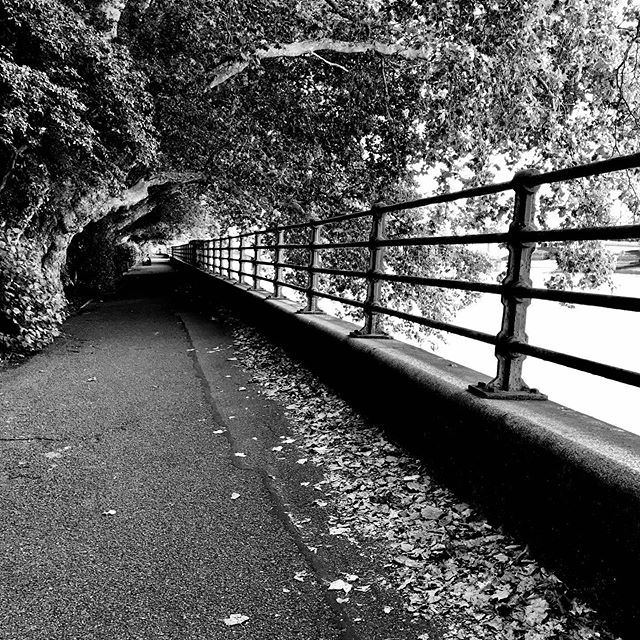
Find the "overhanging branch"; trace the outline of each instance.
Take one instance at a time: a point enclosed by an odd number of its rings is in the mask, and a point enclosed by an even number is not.
[[[138,204],[149,197],[149,189],[155,187],[166,185],[177,185],[201,182],[205,179],[204,175],[198,172],[186,171],[188,172],[166,172],[158,174],[148,179],[141,179],[134,185],[127,189],[117,196],[110,199],[105,206],[105,211],[114,211],[120,209],[127,209]]]
[[[15,167],[18,157],[27,149],[26,145],[18,147],[17,149],[12,148],[9,159],[6,166],[4,173],[0,179],[0,192],[4,189]]]
[[[434,50],[425,48],[412,48],[397,44],[388,44],[381,42],[352,42],[328,39],[320,39],[318,40],[306,40],[257,50],[253,55],[253,59],[259,61],[287,57],[300,57],[322,51],[330,51],[346,54],[356,54],[374,52],[380,55],[399,57],[410,60],[422,60],[431,61],[434,56]],[[246,59],[223,63],[214,69],[212,80],[208,83],[208,90],[216,87],[242,72],[250,65],[251,61]]]
[[[150,212],[157,205],[157,197],[164,196],[175,191],[182,185],[201,182],[205,179],[203,174],[196,172],[165,172],[152,177],[146,180],[142,179],[117,197],[110,200],[107,204],[107,208],[110,228],[115,231],[122,231]]]

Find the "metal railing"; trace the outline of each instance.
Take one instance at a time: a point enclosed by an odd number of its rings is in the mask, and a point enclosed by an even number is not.
[[[363,327],[351,335],[355,338],[387,338],[381,330],[381,317],[388,316],[494,345],[497,362],[497,374],[491,382],[469,386],[470,391],[483,397],[517,399],[547,399],[539,390],[527,387],[522,378],[523,359],[530,356],[634,386],[640,386],[640,373],[529,344],[525,330],[527,309],[532,299],[536,299],[638,312],[640,308],[640,299],[633,297],[533,288],[530,276],[532,255],[538,242],[640,239],[640,225],[608,226],[539,230],[535,227],[536,193],[542,185],[640,167],[640,153],[544,173],[520,171],[509,181],[388,205],[378,204],[367,210],[309,222],[273,227],[259,231],[207,240],[198,240],[172,248],[173,257],[221,277],[232,279],[258,290],[260,282],[270,282],[273,287],[273,298],[281,298],[284,286],[303,293],[307,303],[300,313],[318,313],[318,299],[323,298],[361,309],[364,316]],[[387,214],[500,193],[513,190],[515,203],[508,232],[439,236],[386,238]],[[385,273],[385,250],[390,247],[487,244],[505,244],[508,250],[507,273],[501,284]],[[500,295],[503,307],[501,330],[494,335],[382,306],[380,302],[381,286],[384,282],[426,286]],[[328,293],[319,289],[320,274],[363,279],[366,283],[366,299],[360,301]],[[323,242],[324,231],[332,224],[369,217],[371,223],[368,241]],[[322,267],[322,252],[332,249],[367,250],[368,266],[366,270],[332,269]],[[309,257],[306,266],[283,261],[285,251],[304,250]],[[305,287],[284,279],[284,269],[307,273]],[[295,231],[308,233],[306,242],[285,242],[285,233]],[[260,272],[260,267],[271,267],[273,274],[272,278]],[[267,252],[274,255],[271,259],[263,259]]]

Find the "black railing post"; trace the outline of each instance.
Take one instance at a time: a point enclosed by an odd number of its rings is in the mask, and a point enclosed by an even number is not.
[[[228,236],[227,241],[226,253],[227,255],[227,263],[226,267],[227,275],[227,279],[231,279],[231,253],[232,241],[230,236]]]
[[[285,241],[285,231],[277,228],[275,233],[276,237],[276,242],[274,250],[274,291],[272,297],[274,299],[282,299],[282,287],[280,283],[284,271],[280,265],[283,259],[282,246]]]
[[[384,256],[385,248],[378,243],[385,238],[386,228],[386,213],[380,210],[383,204],[377,203],[372,206],[371,225],[369,240],[369,264],[367,272],[367,293],[364,310],[364,327],[351,333],[351,337],[368,338],[388,338],[389,336],[382,331],[382,316],[372,308],[380,305],[381,283],[378,276],[384,273]]]
[[[234,281],[235,277],[233,266],[234,259],[236,248],[236,240],[234,237],[230,237],[229,244],[230,249],[229,264],[229,279]]]
[[[258,266],[259,252],[258,248],[259,242],[259,235],[260,235],[257,231],[254,235],[253,258],[253,289],[256,290],[259,288],[258,281]]]
[[[318,307],[318,297],[314,294],[319,285],[319,273],[315,270],[321,266],[321,257],[317,245],[321,243],[322,235],[323,225],[317,223],[313,223],[310,229],[309,246],[308,281],[306,292],[307,302],[305,308],[299,311],[299,313],[312,314],[317,314],[322,313]]]
[[[239,275],[238,279],[240,284],[243,284],[244,271],[243,254],[243,235],[240,235],[238,241],[238,253],[239,251],[238,264]]]
[[[512,293],[514,288],[531,288],[532,284],[530,277],[532,255],[535,249],[535,242],[525,242],[518,236],[522,231],[535,231],[536,196],[539,186],[529,184],[526,179],[538,173],[529,169],[515,173],[514,179],[515,198],[513,219],[509,229],[507,274],[502,283],[503,291],[501,299],[503,310],[501,329],[497,336],[495,354],[498,361],[496,377],[488,383],[480,383],[470,386],[469,390],[478,395],[490,398],[519,399],[548,399],[536,389],[530,389],[522,380],[522,368],[525,355],[514,353],[511,348],[512,343],[527,343],[526,324],[527,309],[531,302],[530,298]]]
[[[195,260],[194,265],[197,267],[202,268],[205,264],[204,240],[196,240],[194,245],[195,251]]]

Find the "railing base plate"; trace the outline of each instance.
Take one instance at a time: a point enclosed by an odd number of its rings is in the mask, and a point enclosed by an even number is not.
[[[519,400],[548,400],[548,396],[540,392],[535,388],[517,391],[503,391],[494,389],[481,382],[476,385],[468,385],[468,391],[477,396],[488,399]]]
[[[362,333],[357,330],[353,330],[349,335],[350,338],[375,339],[393,339],[388,334],[380,332],[381,333]]]

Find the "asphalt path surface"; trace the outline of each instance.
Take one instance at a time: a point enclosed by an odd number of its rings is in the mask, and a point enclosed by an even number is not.
[[[5,640],[182,639],[197,640],[231,638],[301,640],[417,638],[407,621],[382,613],[389,595],[375,594],[355,613],[336,601],[328,586],[359,552],[336,544],[322,558],[299,533],[291,517],[292,504],[309,511],[310,526],[323,526],[300,482],[313,482],[319,471],[276,458],[271,449],[289,429],[280,409],[253,391],[234,358],[230,336],[216,320],[179,307],[167,292],[184,286],[181,277],[164,264],[137,268],[127,277],[119,298],[91,304],[64,325],[64,335],[48,348],[19,367],[0,372],[0,639]],[[245,623],[229,626],[224,623],[233,613],[248,617]]]

